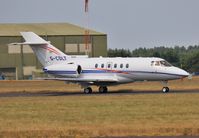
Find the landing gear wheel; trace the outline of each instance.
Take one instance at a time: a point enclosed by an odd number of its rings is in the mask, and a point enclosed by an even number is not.
[[[108,88],[105,86],[100,86],[99,89],[99,93],[107,93],[108,92]]]
[[[84,89],[84,93],[87,94],[93,93],[92,92],[92,88],[90,87],[88,87]]]
[[[165,93],[169,92],[169,88],[167,87],[163,87],[162,92]]]

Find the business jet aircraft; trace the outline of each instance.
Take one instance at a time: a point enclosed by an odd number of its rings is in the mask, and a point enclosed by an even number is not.
[[[118,57],[114,58],[101,58],[103,57],[95,58],[73,58],[70,56],[65,54],[37,35],[32,32],[21,32],[21,34],[26,41],[23,43],[12,43],[15,45],[30,45],[37,57],[43,66],[43,71],[54,76],[53,80],[60,80],[68,82],[77,83],[81,85],[84,89],[84,93],[88,94],[93,92],[90,86],[95,85],[99,86],[99,93],[105,93],[108,91],[107,86],[129,83],[139,81],[159,81],[163,82],[164,86],[162,90],[165,93],[170,91],[167,85],[168,80],[181,79],[190,75],[185,71],[179,68],[173,66],[162,58],[154,58],[156,57],[148,58],[144,58],[140,57],[136,58],[122,58]]]

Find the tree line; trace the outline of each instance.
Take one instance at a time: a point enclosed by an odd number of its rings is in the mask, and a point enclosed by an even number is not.
[[[183,46],[167,47],[161,46],[163,47],[145,48],[138,48],[134,50],[124,49],[109,49],[108,52],[108,57],[158,57],[162,58],[166,60],[175,66],[182,68],[190,72],[199,72],[199,45],[194,45],[196,46],[191,46],[187,47],[187,48]]]

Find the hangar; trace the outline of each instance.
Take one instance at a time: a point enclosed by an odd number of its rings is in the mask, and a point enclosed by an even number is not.
[[[6,79],[28,79],[32,77],[32,72],[41,69],[41,65],[33,53],[32,49],[28,46],[18,46],[8,45],[9,43],[18,42],[22,42],[24,41],[20,34],[21,31],[30,31],[34,32],[42,37],[46,40],[51,42],[51,44],[55,46],[62,51],[69,55],[85,55],[85,32],[84,28],[72,24],[66,23],[32,23],[30,24],[0,24],[0,75],[4,75]],[[88,43],[89,47],[87,51],[90,57],[107,56],[107,36],[106,34],[90,30],[90,38]]]

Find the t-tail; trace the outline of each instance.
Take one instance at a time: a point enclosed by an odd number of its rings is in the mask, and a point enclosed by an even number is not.
[[[21,32],[21,34],[25,40],[25,42],[19,44],[26,45],[30,45],[30,46],[33,50],[37,57],[40,62],[44,67],[56,64],[61,64],[59,63],[65,62],[71,57],[69,56],[68,56],[52,45],[48,42],[42,38],[40,37],[36,34],[32,32]]]

